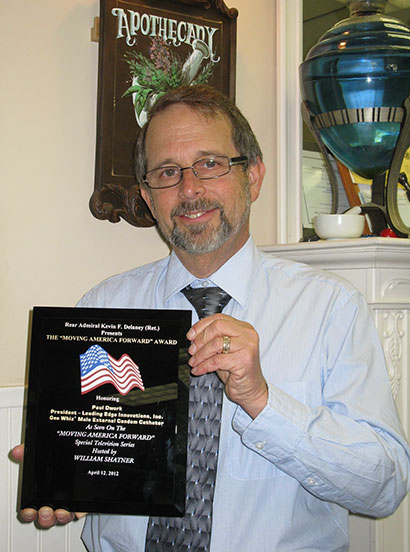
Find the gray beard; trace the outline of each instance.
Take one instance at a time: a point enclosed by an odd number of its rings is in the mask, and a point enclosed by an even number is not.
[[[225,215],[223,207],[217,202],[211,202],[201,199],[191,202],[184,202],[172,211],[172,217],[187,214],[193,210],[198,211],[212,209],[218,209],[220,214],[220,225],[209,235],[201,240],[201,234],[207,230],[207,223],[197,225],[191,228],[179,228],[174,220],[172,231],[159,227],[159,231],[166,241],[172,246],[189,254],[196,255],[204,254],[213,252],[220,248],[230,237],[236,234],[248,219],[250,211],[250,199],[249,188],[247,185],[246,201],[246,205],[243,213],[237,220],[230,222]]]

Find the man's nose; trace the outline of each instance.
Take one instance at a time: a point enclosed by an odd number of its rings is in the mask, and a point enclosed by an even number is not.
[[[188,198],[197,197],[205,192],[205,187],[203,181],[196,176],[195,168],[191,167],[186,168],[182,169],[182,176],[181,181],[179,185],[179,193],[180,197]]]

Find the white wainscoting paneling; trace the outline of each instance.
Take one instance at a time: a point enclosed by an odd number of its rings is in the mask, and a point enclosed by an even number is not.
[[[0,495],[0,535],[1,551],[9,552],[85,552],[85,548],[80,538],[83,520],[78,520],[66,526],[56,526],[47,530],[39,529],[33,525],[20,522],[17,515],[18,507],[18,486],[20,474],[20,466],[10,459],[10,449],[22,441],[22,420],[24,392],[24,387],[13,387],[11,388],[0,388],[0,445],[2,452],[0,459],[0,479],[2,487]]]

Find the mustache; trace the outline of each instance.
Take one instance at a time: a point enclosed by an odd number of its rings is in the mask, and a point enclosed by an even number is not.
[[[194,211],[204,211],[208,210],[219,209],[222,213],[223,209],[219,202],[214,201],[210,201],[205,199],[198,199],[190,202],[185,201],[180,204],[172,210],[171,215],[173,217],[178,216],[182,216],[193,212]]]

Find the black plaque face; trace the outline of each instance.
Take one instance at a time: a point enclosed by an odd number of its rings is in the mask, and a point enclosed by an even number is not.
[[[178,310],[153,310],[34,307],[33,316],[21,508],[47,506],[71,511],[176,516],[184,515],[189,373],[186,333],[191,325],[191,312]]]

